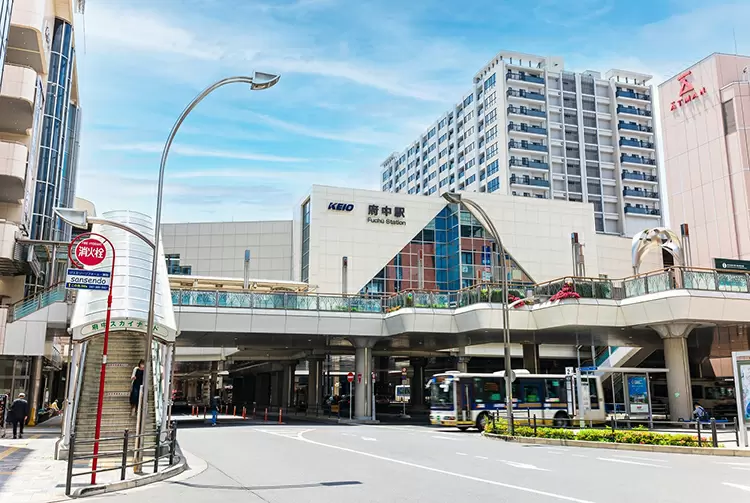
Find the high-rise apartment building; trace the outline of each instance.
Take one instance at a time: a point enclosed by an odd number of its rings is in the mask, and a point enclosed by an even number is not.
[[[689,228],[692,265],[713,268],[750,270],[750,262],[741,263],[736,260],[750,261],[750,57],[716,53],[707,57],[659,86],[661,124],[663,137],[665,174],[669,188],[669,205],[670,219],[673,225],[687,223]]]
[[[438,195],[447,191],[500,192],[517,196],[587,202],[594,205],[596,232],[629,236],[662,223],[658,170],[652,111],[652,89],[649,83],[651,76],[622,70],[610,70],[603,76],[594,70],[577,73],[565,71],[562,58],[536,56],[512,52],[501,52],[474,76],[472,90],[400,153],[392,153],[381,165],[381,187],[383,191]]]

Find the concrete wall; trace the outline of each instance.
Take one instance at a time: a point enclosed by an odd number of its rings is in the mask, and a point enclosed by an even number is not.
[[[258,221],[254,222],[194,223],[163,224],[162,231],[165,254],[180,254],[180,266],[192,266],[192,275],[221,277],[242,278],[244,274],[244,256],[246,248],[251,250],[250,277],[257,279],[290,280],[292,265],[292,221]]]

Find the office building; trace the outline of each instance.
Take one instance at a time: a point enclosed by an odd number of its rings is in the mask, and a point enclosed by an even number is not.
[[[562,58],[536,56],[512,52],[501,52],[474,76],[472,88],[457,104],[439,118],[401,152],[392,154],[381,164],[381,187],[383,191],[437,196],[448,191],[499,193],[532,198],[586,202],[594,206],[596,232],[630,236],[646,228],[660,226],[662,221],[657,159],[653,126],[651,76],[622,70],[610,70],[604,76],[594,71],[576,73],[565,70]]]
[[[659,86],[661,123],[664,149],[664,164],[668,187],[670,220],[673,226],[683,223],[688,224],[692,265],[713,268],[739,268],[750,271],[750,262],[741,265],[738,260],[750,261],[750,57],[715,53],[688,68]]]

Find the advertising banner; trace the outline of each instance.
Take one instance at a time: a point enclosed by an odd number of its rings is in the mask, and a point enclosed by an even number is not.
[[[648,397],[648,382],[646,376],[642,375],[631,375],[627,377],[628,399],[630,413],[645,414],[649,414]]]

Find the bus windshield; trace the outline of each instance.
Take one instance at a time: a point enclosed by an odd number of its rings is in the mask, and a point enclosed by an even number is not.
[[[448,409],[453,409],[453,388],[454,378],[443,376],[439,376],[432,379],[430,383],[430,403],[433,408]]]

